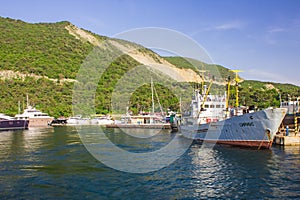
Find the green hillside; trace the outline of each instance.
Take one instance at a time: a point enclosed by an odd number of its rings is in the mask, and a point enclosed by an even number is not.
[[[300,96],[300,87],[290,84],[285,84],[266,82],[257,81],[251,80],[243,80],[239,85],[239,95],[240,105],[253,105],[259,108],[266,108],[271,106],[280,107],[280,100],[286,100],[290,97],[295,97]],[[199,61],[193,59],[176,57],[163,57],[171,63],[180,68],[186,68],[196,70],[195,68],[206,71],[209,71],[210,68],[215,67],[219,73],[221,77],[221,81],[226,81],[229,76],[231,79],[230,106],[235,104],[235,83],[234,81],[235,73],[224,67],[219,65],[214,65],[203,63]],[[224,90],[224,87],[220,87],[219,90]]]
[[[280,100],[288,100],[289,96],[291,98],[300,96],[300,87],[294,85],[288,84],[283,84],[267,82],[263,82],[251,80],[244,80],[240,85],[240,93],[239,95],[241,100],[241,104],[248,105],[254,105],[258,107],[259,108],[266,108],[270,106],[274,106],[278,107],[280,104]]]
[[[27,93],[31,104],[55,117],[72,115],[72,91],[74,86],[74,82],[66,82],[60,81],[66,78],[75,79],[78,71],[85,60],[95,46],[88,41],[80,40],[71,35],[65,27],[70,25],[70,22],[47,23],[30,24],[23,21],[0,17],[0,57],[0,70],[11,70],[28,76],[24,78],[18,76],[0,79],[0,93],[1,101],[0,112],[6,113],[12,115],[18,113],[18,102],[21,102],[21,109],[24,108]],[[122,55],[115,59],[107,68],[99,81],[95,97],[96,112],[105,114],[111,111],[111,95],[118,80],[129,70],[140,64],[128,55]],[[171,103],[168,102],[170,93],[163,89],[158,91],[162,99],[166,99],[164,107],[176,107],[179,102]],[[141,93],[134,93],[132,98],[135,99],[137,95],[143,96],[141,99],[151,98],[151,92],[147,91],[143,92],[143,87],[148,88],[147,84],[141,87]],[[125,44],[138,46],[143,53],[149,53],[150,57],[156,58],[153,52],[142,47],[126,41],[120,41]],[[150,101],[142,101],[138,103],[145,108],[151,107]],[[107,38],[86,31],[101,41]],[[102,50],[101,52],[104,57],[109,55],[108,51]],[[32,74],[40,76],[32,78]],[[57,79],[57,81],[49,80],[51,79]],[[135,103],[136,102],[132,102],[132,107]]]
[[[0,56],[1,58],[0,63],[1,69],[8,69],[25,73],[32,73],[38,75],[43,75],[52,78],[57,78],[60,76],[67,78],[75,78],[78,70],[82,62],[86,56],[92,49],[93,45],[87,42],[83,42],[70,35],[68,31],[64,28],[71,23],[67,22],[31,24],[23,22],[19,20],[4,18],[0,18]]]
[[[163,58],[174,65],[179,68],[182,68],[191,69],[198,72],[201,76],[202,74],[206,77],[208,77],[209,73],[215,73],[215,74],[217,81],[223,82],[226,81],[229,76],[233,78],[235,75],[235,73],[224,67],[220,65],[217,65],[209,64],[193,59],[189,58],[175,57],[165,57]],[[203,71],[205,72],[200,72]]]
[[[70,33],[66,27],[73,26],[70,22],[46,23],[31,24],[18,20],[0,17],[0,73],[8,72],[4,75],[0,76],[0,113],[4,113],[14,115],[18,112],[18,101],[22,110],[25,106],[27,93],[31,104],[55,117],[73,115],[72,110],[72,99],[74,84],[78,71],[86,61],[86,59],[95,48],[95,44],[89,40],[78,38]],[[125,54],[117,57],[107,67],[97,83],[95,98],[95,112],[105,114],[112,111],[112,105],[111,98],[116,86],[125,74],[141,64],[131,57]],[[278,106],[279,98],[280,93],[282,98],[287,98],[288,94],[300,96],[299,87],[291,85],[268,83],[264,83],[257,81],[244,81],[240,86],[241,104],[253,104],[261,108],[272,106]],[[123,93],[130,92],[129,109],[136,113],[141,110],[148,111],[151,107],[151,94],[150,81],[149,81],[132,91],[124,89]],[[212,67],[217,68],[221,76],[216,81],[225,83],[226,77],[235,75],[230,71],[220,65],[214,66],[190,59],[184,59],[177,57],[165,57],[166,60],[180,68],[190,68],[202,75],[199,70],[206,70]],[[155,86],[164,111],[168,108],[175,110],[179,110],[179,100],[176,96],[174,90],[180,90],[188,86],[180,83],[168,83],[173,89],[168,88],[161,84],[155,82]],[[138,47],[138,51],[159,62],[161,58],[152,51],[133,43],[114,39],[109,39],[117,41],[126,45]],[[107,58],[111,54],[110,50],[115,51],[119,50],[106,46],[99,51],[100,57]],[[100,36],[85,30],[81,30],[100,41],[104,41],[107,37]],[[224,90],[224,85],[222,86],[215,86],[213,87],[220,92]],[[234,91],[232,87],[231,99],[234,99]],[[117,94],[119,99],[123,98],[121,93]],[[204,73],[205,78],[212,74]],[[91,80],[87,80],[90,85],[94,84]],[[159,112],[159,107],[156,105],[155,110]],[[148,78],[156,74],[148,74]],[[273,84],[274,88],[266,87]],[[101,60],[95,65],[101,65]],[[155,97],[156,104],[158,106],[158,101]],[[198,70],[194,69],[196,65]]]

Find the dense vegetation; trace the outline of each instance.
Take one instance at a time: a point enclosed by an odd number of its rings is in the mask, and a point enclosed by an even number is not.
[[[18,111],[18,105],[20,105],[21,112],[26,106],[26,96],[28,93],[29,103],[35,106],[36,108],[48,113],[49,114],[56,117],[63,116],[67,116],[71,113],[72,99],[72,93],[73,83],[66,83],[62,84],[54,83],[44,78],[37,79],[30,77],[26,77],[24,80],[20,79],[10,79],[0,80],[0,84],[1,88],[0,97],[1,113],[5,113],[11,115],[15,115]]]
[[[1,29],[0,40],[0,70],[11,70],[20,72],[24,74],[34,74],[46,77],[44,78],[34,78],[29,76],[24,79],[20,77],[1,80],[1,90],[0,94],[1,98],[1,103],[0,112],[6,113],[12,115],[18,113],[18,102],[20,102],[21,110],[25,109],[27,93],[31,104],[55,117],[72,115],[72,94],[74,86],[73,82],[59,82],[63,78],[71,78],[75,79],[78,71],[94,47],[91,43],[77,39],[68,32],[65,27],[70,25],[70,22],[44,23],[32,24],[12,19],[0,17],[0,25]],[[122,55],[112,61],[99,79],[95,97],[95,109],[96,113],[109,113],[111,110],[111,95],[117,82],[126,72],[140,64],[127,55]],[[156,59],[156,55],[151,51],[133,43],[117,40],[127,45],[134,45],[142,53],[147,54]],[[168,102],[168,93],[163,89],[159,91],[162,99],[166,99],[166,106],[176,106]],[[136,98],[136,96],[145,96],[149,95],[149,90],[141,93],[134,93],[132,99]],[[106,38],[88,32],[101,41]],[[135,103],[132,101],[132,110],[137,111],[134,107]],[[103,51],[103,57],[107,56],[107,52]],[[57,79],[59,81],[52,81],[47,78]],[[150,107],[150,104],[144,107]]]
[[[1,69],[8,69],[25,73],[32,73],[38,75],[43,75],[52,78],[75,78],[78,70],[81,64],[87,55],[92,49],[94,46],[87,42],[83,42],[77,39],[68,32],[65,27],[71,24],[69,22],[47,23],[32,24],[23,22],[18,20],[0,18],[0,28],[1,32],[0,37],[0,63]]]
[[[30,104],[55,117],[73,115],[72,107],[75,82],[64,82],[59,80],[66,78],[76,79],[78,71],[87,62],[87,58],[94,49],[94,45],[87,41],[76,39],[65,27],[71,25],[69,22],[47,23],[30,24],[17,20],[0,17],[0,70],[10,70],[29,75],[24,78],[20,77],[8,77],[0,79],[0,112],[12,115],[18,113],[18,101],[22,111],[26,104],[26,97],[28,93]],[[117,99],[128,101],[123,97],[129,94],[128,106],[133,113],[137,113],[142,110],[149,111],[152,105],[151,98],[150,76],[158,80],[154,72],[137,73],[135,78],[130,79],[122,85],[120,91],[115,90],[122,79],[127,76],[130,71],[140,64],[128,55],[122,55],[115,58],[106,67],[104,60],[113,55],[113,49],[110,53],[108,46],[101,53],[95,65],[106,68],[100,76],[87,81],[86,85],[92,87],[95,83],[95,112],[106,114],[112,112],[112,98],[114,94]],[[254,105],[261,109],[270,106],[279,106],[280,98],[287,99],[288,95],[295,96],[300,96],[299,87],[287,84],[265,83],[257,81],[244,81],[239,85],[241,105]],[[214,77],[216,82],[223,83],[222,87],[214,84],[211,91],[222,93],[226,90],[225,82],[228,76],[234,78],[234,73],[222,66],[203,63],[192,59],[185,59],[177,57],[164,57],[171,63],[178,67],[191,69],[205,77],[206,85]],[[165,112],[168,108],[174,110],[179,110],[179,101],[185,102],[185,108],[189,104],[184,96],[184,90],[190,87],[201,87],[195,83],[188,84],[154,81],[154,86],[158,99],[155,94],[155,111],[160,111],[159,103]],[[161,58],[153,52],[145,48],[130,42],[117,40],[127,45],[135,45],[138,51],[153,58],[159,62]],[[231,87],[231,103],[233,106],[235,97],[234,87]],[[101,41],[108,38],[88,32]],[[115,111],[126,112],[121,109],[115,108]],[[87,72],[87,77],[96,71]],[[139,81],[143,81],[142,85],[136,86]],[[29,74],[39,75],[41,77],[33,77]],[[135,84],[136,88],[129,88]],[[164,80],[167,78],[159,77]],[[144,74],[144,77],[139,74]]]
[[[283,100],[287,100],[290,98],[292,98],[300,96],[300,88],[296,86],[289,84],[283,84],[266,82],[262,82],[250,80],[246,80],[241,83],[239,88],[240,92],[239,94],[240,100],[240,104],[243,105],[253,105],[257,107],[258,108],[266,108],[271,106],[275,107],[279,107],[280,105],[280,101]]]

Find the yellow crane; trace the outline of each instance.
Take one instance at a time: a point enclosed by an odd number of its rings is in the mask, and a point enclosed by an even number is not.
[[[238,76],[238,72],[243,72],[240,70],[230,70],[235,73],[235,82],[236,96],[236,105],[234,106],[238,107],[239,105],[239,97],[238,96],[239,92],[238,88],[239,84],[240,81],[241,83],[241,80]]]

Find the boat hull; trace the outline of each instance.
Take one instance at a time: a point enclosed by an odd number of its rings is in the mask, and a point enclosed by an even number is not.
[[[27,120],[0,120],[0,129],[1,131],[14,130],[21,130],[28,129],[28,127],[29,121]]]
[[[233,146],[246,147],[250,148],[267,149],[271,148],[273,141],[263,141],[265,140],[259,141],[252,141],[230,140],[208,140],[196,139],[194,140],[201,143],[206,142],[216,144],[226,145]]]
[[[106,128],[133,128],[150,129],[171,129],[170,124],[105,124]]]
[[[275,108],[273,109],[268,109],[252,113],[248,113],[240,116],[235,116],[228,119],[215,122],[207,124],[195,125],[181,125],[180,130],[183,136],[191,139],[210,142],[214,143],[231,145],[238,146],[252,147],[263,148],[270,148],[272,144],[274,138],[279,128],[286,113],[286,109],[280,108]]]
[[[52,117],[45,117],[43,118],[29,118],[29,127],[46,127],[50,125],[54,118]]]

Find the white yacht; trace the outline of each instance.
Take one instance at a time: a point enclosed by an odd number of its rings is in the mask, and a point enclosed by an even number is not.
[[[70,125],[75,125],[79,124],[79,119],[80,121],[82,117],[80,116],[82,115],[75,115],[77,116],[69,117],[67,120],[67,124]]]
[[[51,123],[54,118],[50,116],[46,113],[44,113],[39,110],[38,110],[31,106],[27,106],[27,107],[22,114],[18,114],[14,116],[18,119],[22,119],[29,120],[29,127],[43,127],[47,126]]]

